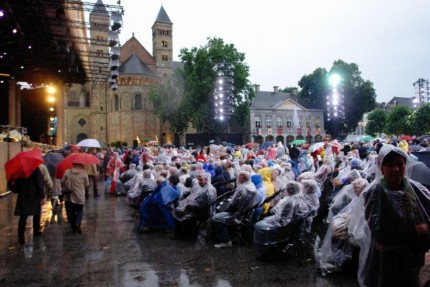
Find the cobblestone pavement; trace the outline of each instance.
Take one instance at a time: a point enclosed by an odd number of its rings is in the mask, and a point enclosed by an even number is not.
[[[51,209],[51,204],[47,203],[43,208],[43,236],[33,238],[30,217],[26,231],[26,243],[19,246],[17,235],[18,217],[13,215],[17,195],[11,194],[0,199],[0,286],[165,286],[217,286],[221,287],[236,286],[317,286],[321,287],[336,286],[359,286],[354,275],[340,274],[322,277],[316,269],[315,264],[311,261],[301,265],[292,256],[270,263],[256,261],[254,248],[245,244],[234,244],[232,248],[217,250],[209,243],[202,246],[190,240],[186,241],[171,240],[172,232],[168,231],[143,234],[136,232],[137,221],[133,217],[134,210],[130,208],[125,198],[118,198],[105,194],[96,199],[90,197],[85,206],[82,227],[83,233],[79,235],[71,232],[70,226],[66,222],[65,210],[61,204],[55,215]],[[101,181],[98,187],[103,188]]]

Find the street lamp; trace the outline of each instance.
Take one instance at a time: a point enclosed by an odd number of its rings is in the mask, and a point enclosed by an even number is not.
[[[231,70],[235,67],[229,63],[222,62],[216,65],[212,68],[216,73],[215,85],[214,92],[214,103],[215,119],[222,121],[227,120],[233,114],[234,108],[233,106],[234,104],[232,97],[232,92],[234,89],[233,85],[234,81],[233,77],[235,73]]]
[[[327,109],[327,120],[329,121],[333,120],[333,137],[336,138],[338,131],[337,126],[340,120],[344,119],[345,115],[344,106],[344,95],[342,85],[342,81],[341,77],[337,74],[332,74],[329,78],[329,82],[331,87],[330,91],[326,97],[327,103],[326,101]]]

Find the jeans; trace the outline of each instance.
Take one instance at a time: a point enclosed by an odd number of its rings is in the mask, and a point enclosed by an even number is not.
[[[75,230],[76,226],[82,225],[81,224],[81,223],[83,215],[83,209],[84,205],[80,204],[76,204],[68,201],[66,201],[67,210],[68,218],[70,225],[73,231]]]

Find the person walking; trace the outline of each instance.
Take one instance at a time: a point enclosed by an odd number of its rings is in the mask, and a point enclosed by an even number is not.
[[[68,218],[73,234],[75,232],[82,234],[81,223],[83,215],[83,209],[85,202],[85,197],[86,191],[89,187],[89,180],[87,172],[84,169],[83,165],[78,163],[73,163],[72,169],[67,169],[61,181],[62,186],[65,193],[65,201]]]
[[[18,240],[20,244],[25,244],[25,229],[28,216],[33,216],[33,236],[36,237],[41,235],[40,224],[42,205],[46,204],[46,195],[44,183],[44,177],[40,169],[36,168],[28,178],[17,178],[12,181],[9,181],[9,186],[11,191],[18,194],[15,210],[15,215],[20,217],[18,223]]]

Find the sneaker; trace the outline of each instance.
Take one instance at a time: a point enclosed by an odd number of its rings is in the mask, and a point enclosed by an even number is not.
[[[226,243],[219,243],[214,245],[215,248],[221,248],[230,247],[228,248],[232,247],[232,241],[230,241]]]

